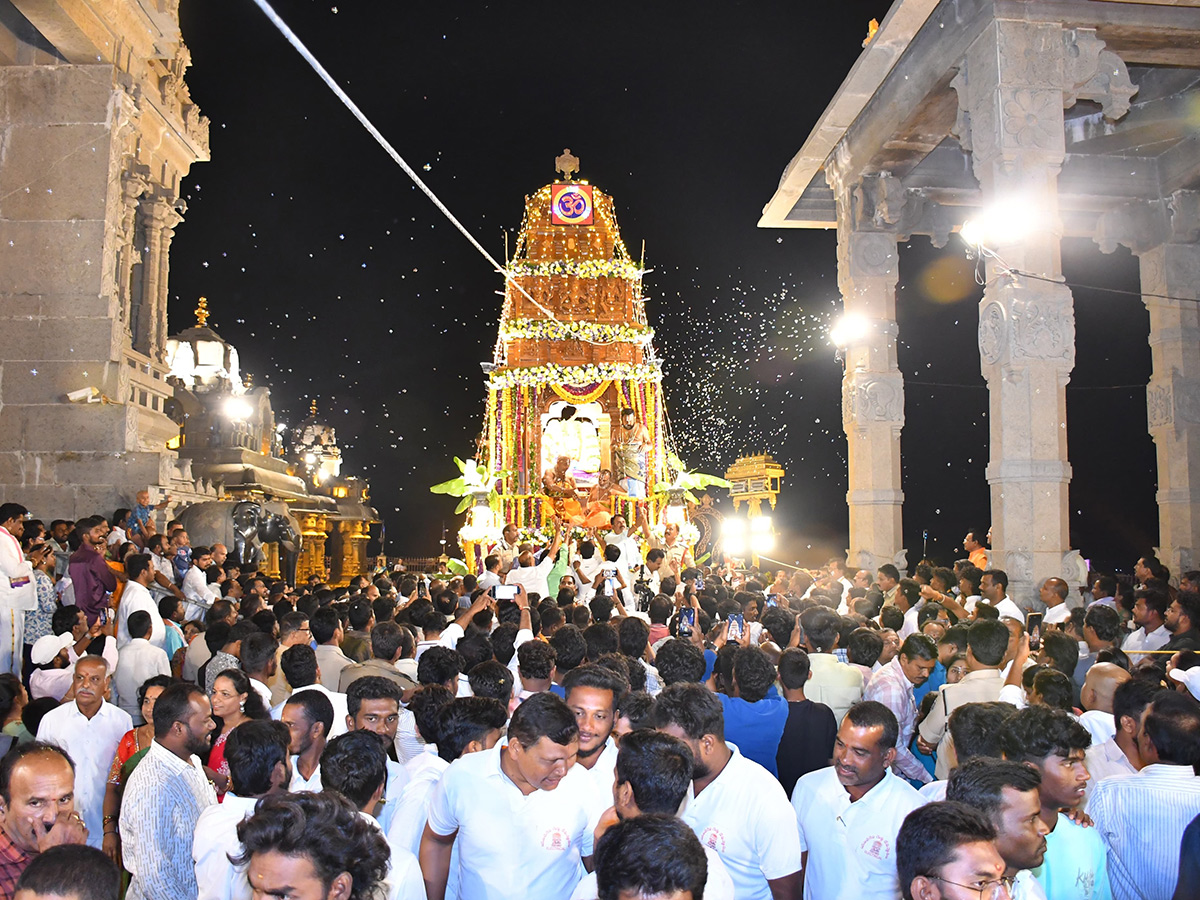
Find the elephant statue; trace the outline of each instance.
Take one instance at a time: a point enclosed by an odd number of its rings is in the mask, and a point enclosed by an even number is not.
[[[235,501],[210,501],[192,505],[180,512],[179,518],[194,546],[222,543],[230,550],[228,560],[248,569],[259,569],[264,559],[262,544],[276,543],[279,547],[282,579],[294,586],[300,546],[300,526],[283,502],[269,501],[265,504],[252,500]]]

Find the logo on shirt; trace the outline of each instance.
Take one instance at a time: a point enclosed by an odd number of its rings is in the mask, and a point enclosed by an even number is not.
[[[541,845],[544,850],[555,852],[563,852],[569,849],[571,845],[571,839],[569,834],[565,829],[558,827],[552,827],[543,833],[541,840]]]
[[[889,858],[891,853],[891,849],[889,841],[882,836],[876,835],[867,838],[863,841],[859,848],[862,853],[878,860],[885,860]]]
[[[724,834],[718,829],[711,825],[703,830],[700,836],[701,843],[710,849],[723,854],[726,850],[726,840]]]

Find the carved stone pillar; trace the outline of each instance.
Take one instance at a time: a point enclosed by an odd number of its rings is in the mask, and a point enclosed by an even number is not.
[[[956,82],[960,104],[960,133],[969,141],[974,171],[981,185],[985,210],[1006,206],[1025,219],[1022,228],[1008,235],[990,234],[985,243],[1003,262],[988,258],[988,280],[979,309],[980,366],[989,388],[990,458],[986,473],[991,488],[993,565],[1008,571],[1011,595],[1020,605],[1031,606],[1036,596],[1034,586],[1046,577],[1062,575],[1068,548],[1068,493],[1071,471],[1068,460],[1065,391],[1074,363],[1074,325],[1072,295],[1062,282],[1057,182],[1065,152],[1063,127],[1065,43],[1061,24],[998,20],[991,23],[971,47]],[[1037,279],[1007,273],[1011,269],[1036,275]]]
[[[167,295],[170,245],[174,234],[174,227],[183,220],[170,198],[155,196],[141,202],[146,239],[142,257],[143,273],[143,318],[147,324],[147,355],[159,362],[164,361],[167,332]]]
[[[893,563],[903,570],[906,566],[906,552],[903,547],[900,436],[904,421],[903,379],[897,362],[896,286],[898,279],[898,255],[895,233],[869,230],[863,212],[864,191],[861,185],[853,190],[837,190],[839,214],[838,239],[838,280],[848,324],[844,351],[843,404],[843,425],[848,441],[848,473],[849,545],[846,559],[853,566],[874,571],[882,564]]]
[[[1198,565],[1200,545],[1200,302],[1200,244],[1164,243],[1140,255],[1141,284],[1150,319],[1150,341],[1153,369],[1147,392],[1147,426],[1156,446],[1159,519],[1159,556],[1175,576]],[[1181,298],[1167,301],[1162,296]]]
[[[1178,191],[1165,199],[1129,202],[1099,217],[1094,238],[1102,251],[1110,254],[1121,243],[1139,257],[1141,286],[1150,321],[1149,341],[1152,357],[1152,376],[1147,388],[1147,425],[1156,446],[1160,543],[1155,552],[1176,576],[1200,563],[1200,401],[1200,303],[1195,302],[1200,296],[1200,192]]]

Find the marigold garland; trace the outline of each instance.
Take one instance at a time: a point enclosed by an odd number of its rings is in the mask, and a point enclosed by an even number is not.
[[[519,339],[536,340],[581,340],[608,343],[620,342],[643,343],[651,341],[654,336],[654,329],[644,326],[579,321],[567,322],[544,319],[516,319],[504,323],[500,329],[500,337],[505,340]]]

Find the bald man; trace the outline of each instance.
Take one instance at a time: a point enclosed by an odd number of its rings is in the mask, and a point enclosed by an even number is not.
[[[1081,702],[1085,710],[1078,720],[1092,734],[1093,746],[1107,742],[1115,736],[1116,726],[1113,711],[1113,697],[1117,687],[1129,680],[1131,676],[1129,672],[1114,663],[1104,662],[1094,664],[1088,671],[1081,693]]]
[[[1045,625],[1058,625],[1070,618],[1070,611],[1066,603],[1069,592],[1068,584],[1062,578],[1050,577],[1044,582],[1040,590],[1040,599],[1046,607],[1043,621]]]

